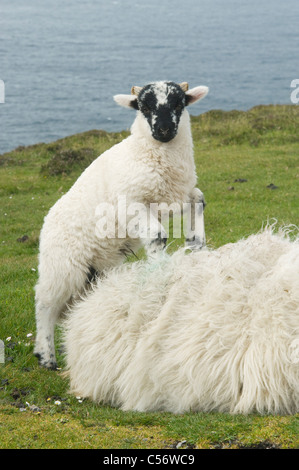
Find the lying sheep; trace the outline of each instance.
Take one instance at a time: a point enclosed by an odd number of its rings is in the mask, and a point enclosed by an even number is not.
[[[87,168],[72,187],[52,208],[46,217],[40,236],[39,277],[36,287],[36,322],[37,332],[34,352],[42,366],[56,369],[54,342],[54,328],[59,316],[73,299],[84,290],[87,281],[94,275],[123,262],[125,253],[138,250],[141,239],[149,255],[165,247],[167,234],[160,222],[151,212],[150,203],[177,204],[181,207],[185,203],[190,202],[192,206],[191,217],[196,213],[198,224],[193,223],[187,235],[187,244],[193,244],[200,248],[204,244],[203,207],[203,195],[196,185],[196,172],[193,155],[193,147],[189,116],[186,107],[204,97],[208,91],[208,87],[196,87],[189,90],[186,82],[179,85],[173,82],[156,82],[142,87],[132,87],[132,95],[115,95],[115,100],[118,104],[137,110],[137,115],[132,127],[130,136],[101,155]],[[135,203],[143,206],[138,216],[138,230],[132,234],[107,233],[98,228],[98,210],[108,204],[108,224],[117,205],[119,196],[125,197],[126,208]],[[120,223],[111,221],[115,229],[123,228]],[[129,214],[127,222],[131,220],[133,214]],[[150,217],[151,221],[150,229],[147,224]]]
[[[65,324],[65,347],[67,368],[72,392],[100,403],[107,403],[125,410],[182,412],[195,411],[215,411],[246,414],[254,412],[287,414],[299,412],[299,238],[293,242],[284,234],[275,235],[269,228],[258,234],[212,251],[207,249],[186,254],[184,247],[169,257],[164,253],[157,262],[138,262],[113,269],[84,300],[74,306]]]

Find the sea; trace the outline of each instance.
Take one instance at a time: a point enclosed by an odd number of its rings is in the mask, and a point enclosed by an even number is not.
[[[190,107],[190,114],[197,115],[213,109],[232,110],[247,110],[259,104],[292,104],[291,98],[294,84],[299,83],[299,0],[293,0],[63,0],[0,0],[0,154],[21,146],[54,141],[63,137],[93,129],[116,131],[130,129],[136,112],[118,106],[113,99],[114,94],[129,94],[133,85],[142,86],[155,80],[187,81],[190,88],[200,85],[208,86],[210,90],[206,98]]]

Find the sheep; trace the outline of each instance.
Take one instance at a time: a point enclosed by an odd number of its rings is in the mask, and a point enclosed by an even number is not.
[[[200,249],[205,243],[203,215],[204,200],[202,192],[196,186],[196,171],[193,154],[193,146],[189,114],[186,107],[203,98],[209,92],[207,87],[199,86],[189,90],[187,82],[179,83],[161,81],[151,83],[143,87],[132,86],[131,95],[117,95],[113,97],[117,104],[137,111],[131,130],[131,135],[102,154],[84,171],[68,192],[59,199],[46,216],[40,235],[38,274],[38,281],[35,287],[36,338],[34,352],[41,365],[50,369],[57,369],[54,345],[54,331],[57,321],[95,275],[122,263],[128,252],[135,252],[143,244],[149,257],[166,248],[167,233],[157,217],[151,212],[151,204],[177,204],[181,207],[189,203],[191,207],[190,218],[194,217],[186,236],[186,245]],[[111,228],[112,213],[117,212],[119,197],[125,197],[125,208],[138,204],[137,230],[120,235],[117,229],[124,228],[118,220],[114,224],[114,233],[103,232],[103,206],[109,208],[106,223]],[[135,221],[132,213],[128,212],[126,222]]]
[[[71,313],[63,324],[65,355],[65,375],[69,377],[70,392],[98,403],[142,412],[161,411],[176,413],[213,411],[244,414],[252,413],[267,414],[291,414],[299,411],[299,237],[292,242],[288,234],[281,232],[275,234],[271,226],[261,232],[214,250],[206,248],[188,253],[183,246],[173,254],[162,253],[158,260],[141,261],[114,268],[80,301],[72,307]]]

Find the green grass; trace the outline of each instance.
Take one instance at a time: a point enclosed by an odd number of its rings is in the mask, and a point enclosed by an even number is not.
[[[0,256],[1,260],[0,281],[0,337],[5,343],[5,364],[0,364],[0,448],[168,448],[180,441],[187,441],[183,447],[212,448],[267,447],[298,448],[298,416],[234,416],[216,413],[189,413],[178,416],[167,413],[147,413],[125,412],[106,406],[97,406],[86,399],[81,402],[68,393],[68,380],[58,371],[49,371],[39,368],[33,354],[35,329],[34,310],[34,288],[37,278],[37,262],[39,234],[45,214],[58,198],[68,190],[85,167],[99,154],[125,137],[127,133],[109,133],[94,130],[62,139],[54,143],[22,147],[0,156]],[[258,106],[247,112],[215,110],[191,119],[199,186],[204,193],[207,202],[205,220],[208,243],[212,248],[237,240],[259,230],[268,220],[277,219],[278,225],[293,224],[299,226],[299,106]],[[56,345],[59,364],[63,367],[58,329]],[[170,249],[175,250],[184,240],[175,240]],[[23,242],[17,240],[25,235],[29,238]],[[272,189],[266,187],[272,183],[278,188]],[[38,406],[38,411],[32,410],[31,405]],[[22,403],[26,411],[19,411]]]

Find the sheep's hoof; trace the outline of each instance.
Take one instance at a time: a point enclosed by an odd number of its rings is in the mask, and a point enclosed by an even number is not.
[[[167,238],[163,237],[161,233],[159,233],[156,239],[153,239],[150,243],[150,250],[155,252],[155,251],[163,249],[165,249],[167,241]]]
[[[149,258],[155,258],[166,248],[167,238],[163,237],[163,234],[159,233],[157,237],[157,238],[151,240],[148,246],[147,250],[147,254]]]
[[[52,360],[46,361],[43,359],[43,355],[39,353],[34,353],[34,355],[38,360],[39,365],[42,367],[46,368],[50,370],[57,370],[58,366],[56,362]]]
[[[193,251],[198,251],[202,249],[205,245],[205,240],[202,240],[200,237],[194,236],[191,238],[186,238],[185,242],[185,246],[189,249]]]

